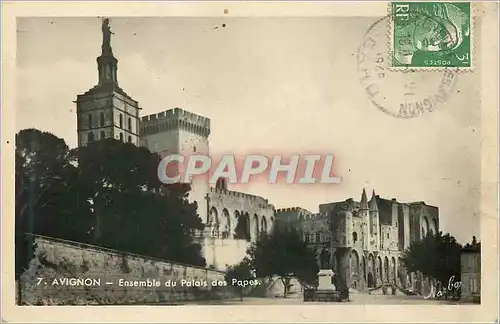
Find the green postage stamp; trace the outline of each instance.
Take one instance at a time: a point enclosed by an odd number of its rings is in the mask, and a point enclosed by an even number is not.
[[[391,54],[392,68],[429,68],[433,69],[440,68],[472,68],[472,32],[471,7],[469,2],[392,2],[390,7],[391,23]]]

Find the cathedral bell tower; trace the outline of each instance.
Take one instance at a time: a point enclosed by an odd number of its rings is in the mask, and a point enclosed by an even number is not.
[[[118,86],[117,72],[118,60],[114,57],[111,45],[111,37],[112,33],[109,18],[102,19],[102,36],[101,55],[97,58],[98,76],[98,84],[83,94],[77,96],[76,105],[77,103],[78,146],[84,146],[93,141],[108,138],[112,138],[137,145],[139,145],[139,112],[140,110],[138,102],[133,99]]]
[[[110,29],[109,23],[109,19],[105,18],[102,24],[102,28],[103,40],[101,48],[101,56],[97,57],[98,71],[98,86],[107,86],[118,85],[117,76],[117,65],[118,61],[113,55],[111,46],[110,42],[112,33]]]

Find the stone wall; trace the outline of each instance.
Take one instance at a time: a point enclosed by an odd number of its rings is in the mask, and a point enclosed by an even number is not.
[[[237,264],[245,258],[247,250],[251,245],[251,243],[243,239],[227,239],[207,237],[203,237],[201,241],[203,249],[203,253],[207,264],[212,266],[216,269],[224,271],[230,266]]]
[[[233,297],[233,290],[228,286],[217,286],[224,281],[224,272],[210,270],[121,252],[79,243],[37,236],[36,241],[38,246],[29,268],[21,277],[21,285],[17,291],[22,304],[37,305],[132,304],[173,304],[188,300],[226,298]],[[125,282],[135,283],[136,286],[126,286]]]
[[[410,225],[412,234],[411,241],[423,239],[428,232],[436,233],[439,232],[439,209],[436,207],[427,205],[423,202],[416,202],[410,204]]]

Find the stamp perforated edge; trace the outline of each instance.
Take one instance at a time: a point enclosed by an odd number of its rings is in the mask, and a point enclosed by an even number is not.
[[[394,72],[408,73],[411,72],[435,72],[452,71],[455,73],[461,73],[474,72],[476,63],[476,54],[475,50],[476,46],[476,37],[475,33],[478,14],[476,15],[478,9],[477,8],[475,3],[471,1],[470,4],[470,24],[471,28],[470,37],[470,45],[471,63],[469,67],[435,67],[437,66],[429,67],[398,67],[392,66],[394,32],[392,14],[392,6],[393,2],[389,2],[387,8],[387,13],[389,18],[387,22],[388,46],[388,58],[389,62],[388,70]],[[449,1],[446,3],[453,3],[458,1]]]

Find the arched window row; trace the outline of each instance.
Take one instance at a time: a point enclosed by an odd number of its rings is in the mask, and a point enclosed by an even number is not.
[[[232,215],[226,208],[219,210],[213,206],[212,206],[207,217],[207,227],[210,236],[224,239],[231,238],[251,240],[252,239],[257,239],[262,232],[268,233],[272,226],[274,220],[273,217],[260,216],[256,214],[252,216],[244,212],[234,211]]]

